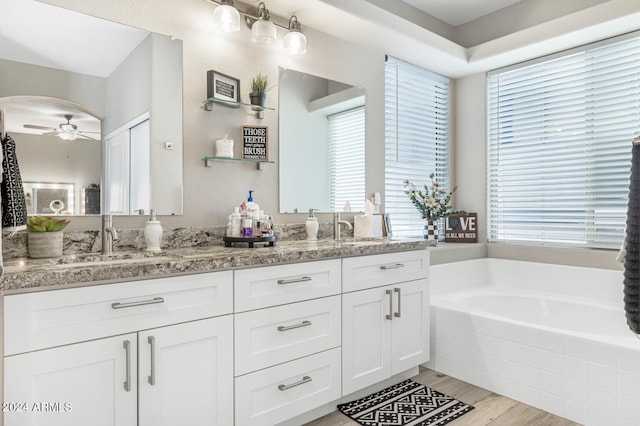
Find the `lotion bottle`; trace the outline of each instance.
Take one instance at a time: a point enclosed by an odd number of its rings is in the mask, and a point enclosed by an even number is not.
[[[306,221],[305,226],[308,241],[317,241],[317,234],[319,226],[317,219],[314,215],[314,209],[309,209],[309,215]]]
[[[163,231],[160,221],[156,217],[156,209],[151,209],[150,219],[146,222],[143,233],[145,240],[147,246],[146,251],[155,252],[161,251],[160,245],[162,237]]]
[[[254,202],[253,197],[253,193],[256,191],[250,190],[249,192],[249,196],[246,204],[247,214],[255,221],[260,218],[259,217],[259,211],[260,209],[258,203]]]

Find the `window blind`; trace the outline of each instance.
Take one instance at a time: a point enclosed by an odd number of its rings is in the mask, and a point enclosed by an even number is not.
[[[365,198],[365,164],[363,160],[365,156],[365,108],[363,106],[328,116],[329,128],[329,140],[330,148],[329,152],[330,162],[329,178],[330,194],[330,204],[334,211],[342,212],[345,204],[348,200],[353,211],[363,211]]]
[[[385,212],[390,215],[394,236],[421,236],[424,222],[404,191],[404,178],[408,179],[418,187],[430,182],[428,175],[433,172],[437,181],[448,191],[449,100],[449,79],[396,58],[388,57],[385,68]]]
[[[618,247],[622,239],[626,217],[632,140],[640,131],[640,37],[636,35],[571,51],[531,63],[488,73],[488,172],[489,240],[502,242],[517,241],[566,244],[596,247]]]

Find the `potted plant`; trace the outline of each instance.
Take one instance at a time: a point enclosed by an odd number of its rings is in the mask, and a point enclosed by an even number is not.
[[[466,214],[466,211],[453,211],[450,202],[456,188],[447,193],[440,187],[440,183],[435,180],[435,173],[430,173],[429,177],[431,181],[431,185],[424,184],[424,191],[420,189],[416,189],[415,185],[407,179],[404,180],[404,184],[405,192],[411,201],[421,214],[421,219],[426,219],[427,223],[424,227],[423,235],[429,245],[437,245],[438,239],[438,220],[445,217],[455,215]]]
[[[250,91],[249,95],[251,104],[263,107],[265,106],[266,96],[266,92],[271,88],[268,85],[268,77],[260,72],[252,78],[250,82]]]
[[[63,230],[69,223],[69,219],[62,219],[55,217],[33,216],[27,220],[28,240],[28,249],[29,257],[34,258],[43,258],[58,257],[62,255],[63,247]]]

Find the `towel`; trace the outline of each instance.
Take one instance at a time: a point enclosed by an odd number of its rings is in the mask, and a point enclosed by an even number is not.
[[[626,227],[624,266],[624,298],[625,312],[629,328],[636,334],[640,333],[640,143],[634,143],[632,150],[632,159]]]
[[[2,141],[2,181],[0,184],[0,190],[2,209],[2,227],[3,231],[9,231],[13,233],[26,228],[27,216],[27,212],[24,192],[17,158],[15,141],[6,133]]]

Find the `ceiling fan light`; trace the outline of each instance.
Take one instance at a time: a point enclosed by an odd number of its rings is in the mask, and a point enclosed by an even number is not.
[[[214,11],[213,16],[214,28],[219,31],[224,32],[236,32],[240,30],[240,15],[237,9],[233,6],[233,2],[229,0],[223,0],[220,5],[218,5]]]
[[[73,131],[65,131],[67,130],[64,131],[59,133],[58,136],[60,138],[64,140],[71,141],[76,139],[77,138],[77,134]]]

